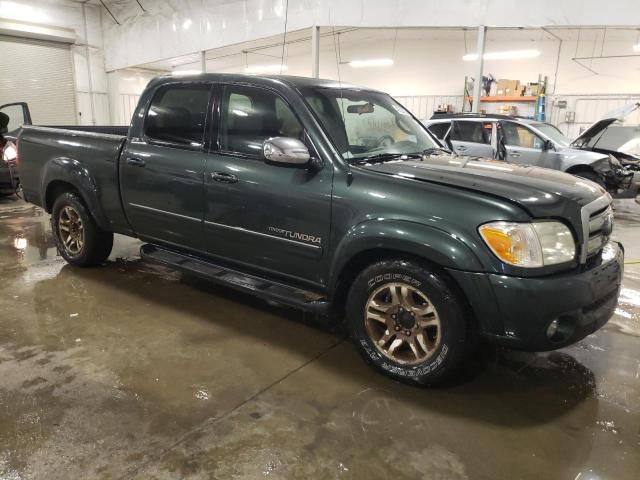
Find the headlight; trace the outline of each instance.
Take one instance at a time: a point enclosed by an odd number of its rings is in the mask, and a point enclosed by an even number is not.
[[[616,157],[610,154],[609,157],[609,164],[611,168],[622,168],[623,166],[619,159]]]
[[[2,152],[2,158],[5,162],[14,161],[17,155],[17,151],[15,145],[11,142],[7,142]]]
[[[575,243],[571,232],[567,226],[557,221],[540,221],[529,223],[519,223],[499,221],[482,225],[478,228],[480,234],[493,253],[502,261],[511,265],[530,268],[563,263],[574,259],[576,251]]]

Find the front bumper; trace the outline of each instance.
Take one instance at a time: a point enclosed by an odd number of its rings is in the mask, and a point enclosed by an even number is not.
[[[613,198],[620,199],[636,198],[640,190],[640,171],[633,171],[633,175],[628,182],[619,187],[612,195]]]
[[[588,264],[573,272],[539,278],[513,277],[495,274],[479,274],[450,271],[465,292],[484,336],[491,341],[519,350],[538,351],[553,350],[576,342],[599,329],[610,319],[616,308],[623,273],[624,253],[622,246],[616,242],[609,242],[598,256],[589,260]],[[556,318],[559,323],[559,334],[551,339],[547,336],[547,327]]]

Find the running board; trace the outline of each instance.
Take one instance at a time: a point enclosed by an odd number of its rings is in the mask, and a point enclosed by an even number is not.
[[[252,294],[261,298],[319,314],[328,314],[329,304],[324,295],[275,282],[256,276],[247,274],[187,255],[149,244],[144,244],[140,249],[140,254],[143,260],[158,264],[197,276],[210,281]]]

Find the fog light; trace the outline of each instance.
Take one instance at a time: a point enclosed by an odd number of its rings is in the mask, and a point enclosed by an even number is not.
[[[558,331],[559,326],[559,322],[558,319],[553,319],[549,324],[546,331],[547,338],[551,339],[555,336]]]

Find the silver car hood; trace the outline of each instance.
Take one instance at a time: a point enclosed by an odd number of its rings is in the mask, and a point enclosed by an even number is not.
[[[617,121],[621,121],[640,107],[640,102],[629,104],[609,112],[601,119],[590,126],[579,136],[570,145],[575,148],[585,148],[590,141],[611,125]]]

